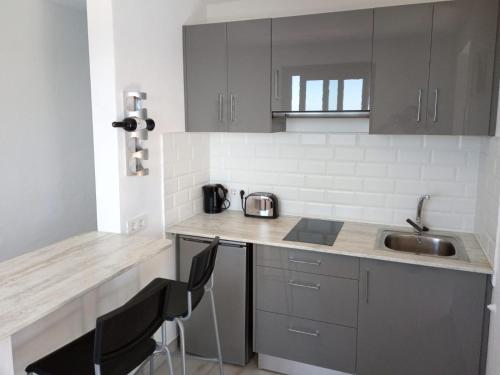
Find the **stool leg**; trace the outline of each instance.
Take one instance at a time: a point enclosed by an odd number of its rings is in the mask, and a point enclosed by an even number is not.
[[[149,361],[149,373],[150,375],[154,375],[154,357],[152,354]]]
[[[172,375],[174,375],[173,369],[172,358],[170,351],[167,344],[167,346],[165,346],[165,350],[167,358],[169,370],[169,374]]]
[[[179,328],[180,336],[181,355],[182,367],[182,375],[186,375],[186,358],[185,343],[185,339],[184,326],[182,321],[178,318],[175,319],[175,320]]]
[[[217,349],[219,366],[219,371],[220,375],[224,375],[222,356],[221,345],[217,320],[216,315],[214,296],[212,288],[210,288],[209,291],[210,299],[211,303],[212,313],[214,328],[216,340]]]

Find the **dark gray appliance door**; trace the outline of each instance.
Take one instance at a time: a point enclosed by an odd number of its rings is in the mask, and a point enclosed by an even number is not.
[[[432,37],[432,46],[430,70],[427,124],[427,134],[488,135],[489,131],[489,120],[491,104],[492,87],[498,12],[498,0],[458,0],[450,2],[438,3],[434,4],[434,17]]]
[[[270,86],[271,78],[270,66],[271,60],[271,20],[251,20],[253,21],[232,22],[227,24],[228,30],[228,113],[229,131],[234,132],[271,132]]]
[[[215,283],[214,291],[217,316],[221,337],[223,358],[224,362],[240,365],[245,365],[249,359],[249,352],[251,348],[249,323],[251,319],[249,288],[247,281],[247,248],[246,244],[228,242],[222,242],[218,249],[216,264],[214,273]],[[197,355],[213,358],[217,356],[216,344],[208,295],[206,293],[202,300],[193,312],[192,318],[186,322],[186,348],[187,352]],[[178,250],[179,281],[188,281],[192,257],[207,247],[211,240],[180,236],[178,240]]]
[[[485,308],[486,275],[390,262],[361,259],[358,329],[357,375],[478,375],[479,371],[483,320]]]
[[[421,134],[425,133],[430,53],[431,49],[432,18],[433,5],[421,5],[401,6],[375,9],[374,18],[373,66],[371,98],[372,102],[370,117],[370,133],[379,134]]]
[[[330,13],[272,19],[272,72],[273,76],[272,95],[272,111],[317,111],[368,110],[371,64],[373,20],[373,10],[361,10],[359,11]]]
[[[226,24],[189,25],[184,27],[184,59],[186,122],[186,130],[192,132],[214,132],[227,130],[226,102],[227,98],[227,47]]]

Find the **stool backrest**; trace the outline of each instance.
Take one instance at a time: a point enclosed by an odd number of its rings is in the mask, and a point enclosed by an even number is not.
[[[163,279],[155,279],[123,306],[98,318],[96,324],[94,354],[94,364],[101,366],[102,374],[111,373],[128,373],[141,364],[152,353],[146,352],[144,348],[148,346],[154,333],[161,327],[168,298],[169,287],[167,281]],[[105,372],[104,369],[113,369]]]
[[[215,237],[209,246],[201,252],[192,258],[190,273],[187,290],[190,292],[195,292],[203,288],[211,278],[214,269],[219,241],[219,237]]]

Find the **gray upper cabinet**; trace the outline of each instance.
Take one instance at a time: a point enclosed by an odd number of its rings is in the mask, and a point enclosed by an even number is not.
[[[429,4],[375,9],[374,26],[373,81],[370,132],[377,134],[436,134],[459,135],[488,135],[490,131],[490,114],[498,9],[498,0],[458,0]]]
[[[254,20],[247,21],[204,25],[186,26],[184,31],[186,100],[186,130],[193,132],[216,132],[220,131],[241,132],[271,132],[284,130],[284,119],[272,119],[270,110],[271,62],[271,20]]]
[[[426,4],[375,9],[374,18],[373,63],[372,90],[372,105],[370,117],[370,132],[380,134],[414,134],[425,133],[426,116],[431,38],[433,6]]]
[[[475,375],[479,374],[487,276],[479,274],[372,260],[361,260],[359,313],[358,319],[357,368],[356,375],[420,375],[424,374],[441,375]]]
[[[493,80],[493,72],[496,38],[498,10],[498,0],[456,0],[451,2],[438,3],[434,4],[434,20],[432,38],[432,47],[429,86],[427,125],[426,134],[435,134],[489,135],[489,121]]]
[[[359,11],[332,13],[272,19],[272,72],[273,76],[272,97],[272,110],[276,112],[364,110],[368,110],[371,65],[373,17],[373,10],[363,10]]]
[[[185,26],[184,31],[184,53],[185,75],[186,130],[196,132],[214,132],[227,130],[226,106],[227,96],[227,83],[226,24],[208,24],[204,25]]]

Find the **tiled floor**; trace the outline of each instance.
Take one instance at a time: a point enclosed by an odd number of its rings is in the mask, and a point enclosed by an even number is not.
[[[224,365],[224,375],[277,375],[275,373],[257,369],[257,364],[256,355],[254,357],[245,368],[237,366],[229,365]],[[219,365],[191,359],[187,361],[187,375],[218,375],[219,373],[218,366]],[[173,360],[174,366],[174,374],[181,374],[180,358],[174,356]],[[166,363],[156,370],[155,375],[169,375]],[[146,375],[148,374],[147,370],[143,372]]]

